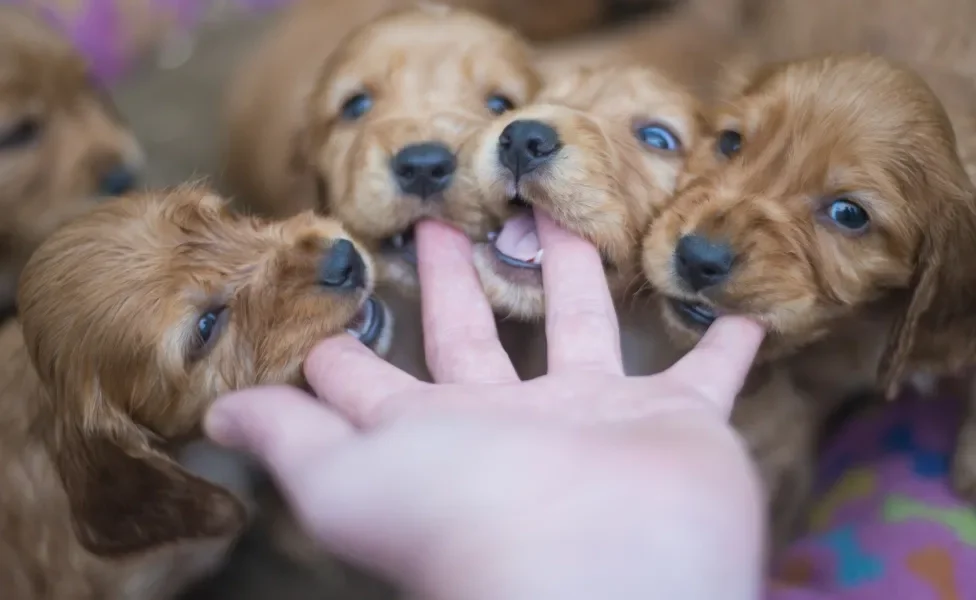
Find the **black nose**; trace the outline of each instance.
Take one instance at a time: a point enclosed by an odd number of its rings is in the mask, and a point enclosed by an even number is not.
[[[405,146],[392,159],[392,169],[399,185],[404,193],[418,196],[425,199],[448,188],[452,180],[456,167],[456,159],[451,150],[439,143],[422,143]]]
[[[517,178],[534,170],[551,159],[561,146],[558,134],[553,128],[539,121],[531,120],[517,120],[505,127],[498,139],[498,149],[500,162]]]
[[[137,176],[131,168],[121,165],[119,165],[106,172],[99,181],[99,193],[104,196],[117,196],[122,195],[131,191],[135,188],[137,181]]]
[[[728,276],[732,267],[734,256],[728,244],[714,242],[704,237],[697,235],[686,235],[679,240],[674,254],[675,268],[679,276],[690,285],[695,292],[722,283]]]
[[[319,284],[325,288],[338,289],[356,289],[364,287],[366,280],[366,266],[361,255],[350,241],[344,239],[335,241],[322,258],[319,269]]]

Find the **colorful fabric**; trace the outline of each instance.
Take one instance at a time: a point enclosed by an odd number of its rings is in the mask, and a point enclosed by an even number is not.
[[[830,442],[821,464],[818,500],[811,511],[808,532],[779,558],[770,598],[776,600],[976,600],[976,511],[953,494],[948,485],[948,466],[962,414],[962,403],[954,399],[919,398],[910,394],[893,406],[880,407],[847,423]]]
[[[217,17],[228,12],[264,11],[289,4],[292,0],[0,0],[0,3],[29,7],[37,11],[73,41],[78,49],[91,63],[94,75],[105,82],[111,83],[120,77],[148,52],[157,49],[174,35],[186,34],[207,17]]]

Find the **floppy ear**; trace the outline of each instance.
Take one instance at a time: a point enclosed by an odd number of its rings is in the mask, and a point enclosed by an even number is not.
[[[927,204],[935,211],[916,259],[916,271],[903,310],[894,323],[879,368],[879,379],[888,397],[893,397],[910,369],[924,369],[939,373],[950,373],[976,361],[976,269],[971,265],[976,252],[976,197],[967,177],[962,173],[965,183],[950,186],[950,191],[938,199],[930,198]]]
[[[314,207],[317,213],[323,214],[327,213],[328,203],[327,193],[328,187],[326,182],[314,164],[312,153],[313,141],[313,135],[309,128],[301,128],[291,138],[289,152],[289,161],[288,165],[295,182],[295,191],[300,197],[313,198],[315,203]]]
[[[127,422],[116,428],[91,431],[74,430],[63,433],[55,443],[54,460],[69,500],[74,529],[82,546],[95,555],[110,557],[136,553],[179,541],[231,536],[241,531],[246,521],[245,507],[231,493],[189,473],[174,461],[150,446],[146,437],[133,423]]]

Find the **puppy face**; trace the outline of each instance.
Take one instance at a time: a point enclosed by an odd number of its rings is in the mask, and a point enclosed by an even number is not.
[[[2,242],[0,265],[0,301],[12,301],[14,286],[21,267],[40,241],[63,222],[85,211],[99,198],[125,193],[134,187],[142,162],[141,150],[107,96],[92,80],[85,64],[66,41],[37,21],[16,9],[0,8],[0,211],[0,238]]]
[[[513,33],[475,14],[429,6],[391,14],[352,34],[333,58],[312,96],[307,144],[308,161],[317,176],[326,211],[340,219],[349,230],[379,251],[378,260],[383,276],[409,290],[416,285],[412,227],[417,220],[430,217],[451,221],[473,237],[483,237],[493,225],[473,190],[469,170],[472,137],[500,114],[527,102],[539,86],[524,45]]]
[[[704,141],[693,153],[681,190],[667,210],[655,221],[644,245],[643,263],[651,284],[665,296],[662,309],[676,337],[692,344],[718,314],[742,313],[761,321],[771,332],[763,352],[769,357],[785,353],[825,335],[839,321],[881,303],[895,302],[904,318],[911,306],[937,320],[924,279],[944,277],[928,271],[945,253],[972,246],[973,191],[956,155],[952,128],[938,100],[917,76],[872,57],[835,57],[787,63],[756,71],[717,113],[717,135]],[[890,347],[922,341],[915,333],[919,314],[894,329]],[[948,300],[960,291],[946,289],[947,281],[939,290]],[[947,325],[932,324],[927,337]]]
[[[336,222],[305,213],[283,222],[267,223],[229,213],[223,200],[202,189],[186,188],[165,194],[136,197],[107,204],[65,226],[44,242],[25,268],[18,298],[26,344],[52,403],[49,410],[53,423],[48,442],[68,494],[79,538],[93,552],[108,555],[135,552],[167,542],[228,534],[241,524],[242,509],[229,493],[190,475],[161,451],[166,444],[197,434],[203,415],[216,396],[231,390],[266,384],[303,384],[301,364],[315,342],[347,329],[381,352],[388,346],[391,328],[384,306],[371,296],[376,271],[371,260]]]
[[[602,253],[610,284],[617,292],[634,282],[639,270],[639,246],[642,233],[673,192],[686,158],[685,148],[697,141],[700,123],[696,101],[682,89],[654,71],[633,67],[568,73],[542,91],[536,104],[506,115],[483,133],[474,160],[476,179],[490,213],[508,215],[501,229],[491,234],[491,241],[476,247],[475,262],[488,297],[497,310],[525,320],[544,316],[541,270],[542,256],[531,207],[543,208],[563,226],[595,244]]]

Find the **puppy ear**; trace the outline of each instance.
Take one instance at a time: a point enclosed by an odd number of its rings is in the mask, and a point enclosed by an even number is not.
[[[893,397],[910,369],[924,369],[939,373],[953,372],[976,360],[976,269],[969,267],[976,252],[976,194],[960,166],[960,177],[966,181],[934,188],[944,190],[940,200],[918,203],[936,211],[932,218],[916,260],[916,269],[905,307],[894,323],[879,368],[879,379],[888,397]]]
[[[315,198],[315,211],[323,214],[327,211],[328,203],[327,192],[328,188],[324,179],[315,167],[313,157],[313,136],[309,128],[302,128],[292,136],[289,151],[289,168],[296,183],[295,192],[300,197]]]
[[[89,431],[76,430],[63,433],[55,443],[54,459],[69,500],[74,529],[82,546],[94,554],[109,557],[133,554],[180,541],[231,536],[241,531],[246,521],[245,507],[231,493],[189,473],[174,461],[150,446],[147,437],[128,420],[120,426]]]

